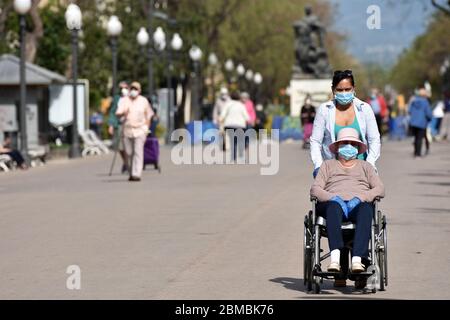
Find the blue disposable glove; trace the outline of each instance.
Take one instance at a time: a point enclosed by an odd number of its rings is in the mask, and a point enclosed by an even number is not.
[[[361,200],[357,197],[355,197],[353,198],[347,202],[347,206],[349,214],[356,206],[358,206],[361,202]]]
[[[341,207],[343,211],[345,216],[348,217],[349,210],[346,204],[342,198],[338,196],[334,196],[330,201],[333,201],[338,203]]]
[[[319,167],[315,169],[314,168],[313,175],[314,180],[315,179],[319,171],[320,167]]]

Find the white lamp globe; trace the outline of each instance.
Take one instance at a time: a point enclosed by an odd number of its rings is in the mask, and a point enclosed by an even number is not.
[[[163,42],[165,43],[166,39],[165,33],[164,32],[162,28],[163,27],[157,27],[157,28],[153,35],[153,39],[156,45],[160,46],[164,43]]]
[[[243,65],[241,64],[240,63],[237,67],[237,71],[238,75],[243,76],[245,73],[245,69]]]
[[[137,41],[141,46],[145,46],[148,44],[149,40],[149,35],[147,31],[144,27],[141,27],[140,30],[137,35]]]
[[[217,65],[218,61],[218,59],[215,53],[211,53],[208,58],[208,60],[209,64],[213,66]]]
[[[225,64],[225,69],[230,72],[234,69],[234,64],[232,60],[230,59],[228,59]]]
[[[31,8],[32,3],[31,0],[14,0],[14,8],[17,13],[21,15],[24,15],[28,13]]]
[[[201,59],[203,54],[201,50],[198,46],[194,45],[190,50],[189,53],[190,58],[194,61],[197,62]]]
[[[72,3],[68,7],[65,13],[66,24],[68,29],[73,30],[80,30],[82,25],[82,14],[80,9],[77,5]]]
[[[245,76],[248,81],[251,81],[253,78],[254,74],[252,70],[250,69],[246,72]]]
[[[123,27],[118,17],[113,15],[110,18],[107,25],[107,32],[109,36],[116,37],[120,35],[122,31]]]
[[[181,49],[183,45],[183,41],[179,34],[177,33],[175,33],[172,39],[171,46],[173,50],[177,51],[181,50]]]
[[[254,82],[259,85],[260,84],[262,83],[263,79],[262,75],[260,73],[256,73],[254,76]]]

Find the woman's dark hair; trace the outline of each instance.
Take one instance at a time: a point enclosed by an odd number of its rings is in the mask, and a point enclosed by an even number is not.
[[[240,95],[239,91],[235,90],[231,92],[230,96],[232,100],[240,100]]]
[[[337,70],[336,72],[335,70],[333,77],[332,88],[336,88],[339,83],[340,82],[345,79],[350,79],[352,86],[355,86],[355,83],[353,74],[351,70],[347,70],[341,71],[342,70]]]

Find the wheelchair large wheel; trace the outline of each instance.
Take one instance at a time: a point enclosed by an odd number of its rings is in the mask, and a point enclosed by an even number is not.
[[[384,249],[383,253],[384,255],[383,259],[384,265],[383,264],[384,270],[384,285],[387,286],[388,286],[388,255],[387,257],[388,252],[388,248],[387,231],[387,225],[386,216],[383,216],[382,220],[384,232],[383,233],[384,245]]]
[[[310,253],[307,247],[309,242],[308,241],[308,216],[305,216],[304,222],[304,226],[303,247],[303,274],[304,286],[306,286],[308,280],[309,270],[309,264],[310,266],[309,259]]]
[[[320,289],[321,278],[317,276],[314,276],[314,293],[316,294],[320,294],[320,293],[321,287]]]
[[[309,215],[305,216],[304,225],[303,251],[303,262],[304,260],[303,271],[304,285],[306,286],[308,291],[312,291],[313,282],[312,269],[313,271],[314,257],[313,246],[310,228],[310,220]]]

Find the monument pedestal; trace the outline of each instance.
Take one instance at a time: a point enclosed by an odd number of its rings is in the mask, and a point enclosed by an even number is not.
[[[295,77],[294,75],[290,83],[290,108],[292,117],[296,117],[300,116],[301,109],[305,102],[306,97],[309,93],[311,96],[312,104],[316,107],[325,102],[331,100],[332,90],[331,88],[332,84],[332,78],[324,78],[320,79]]]

